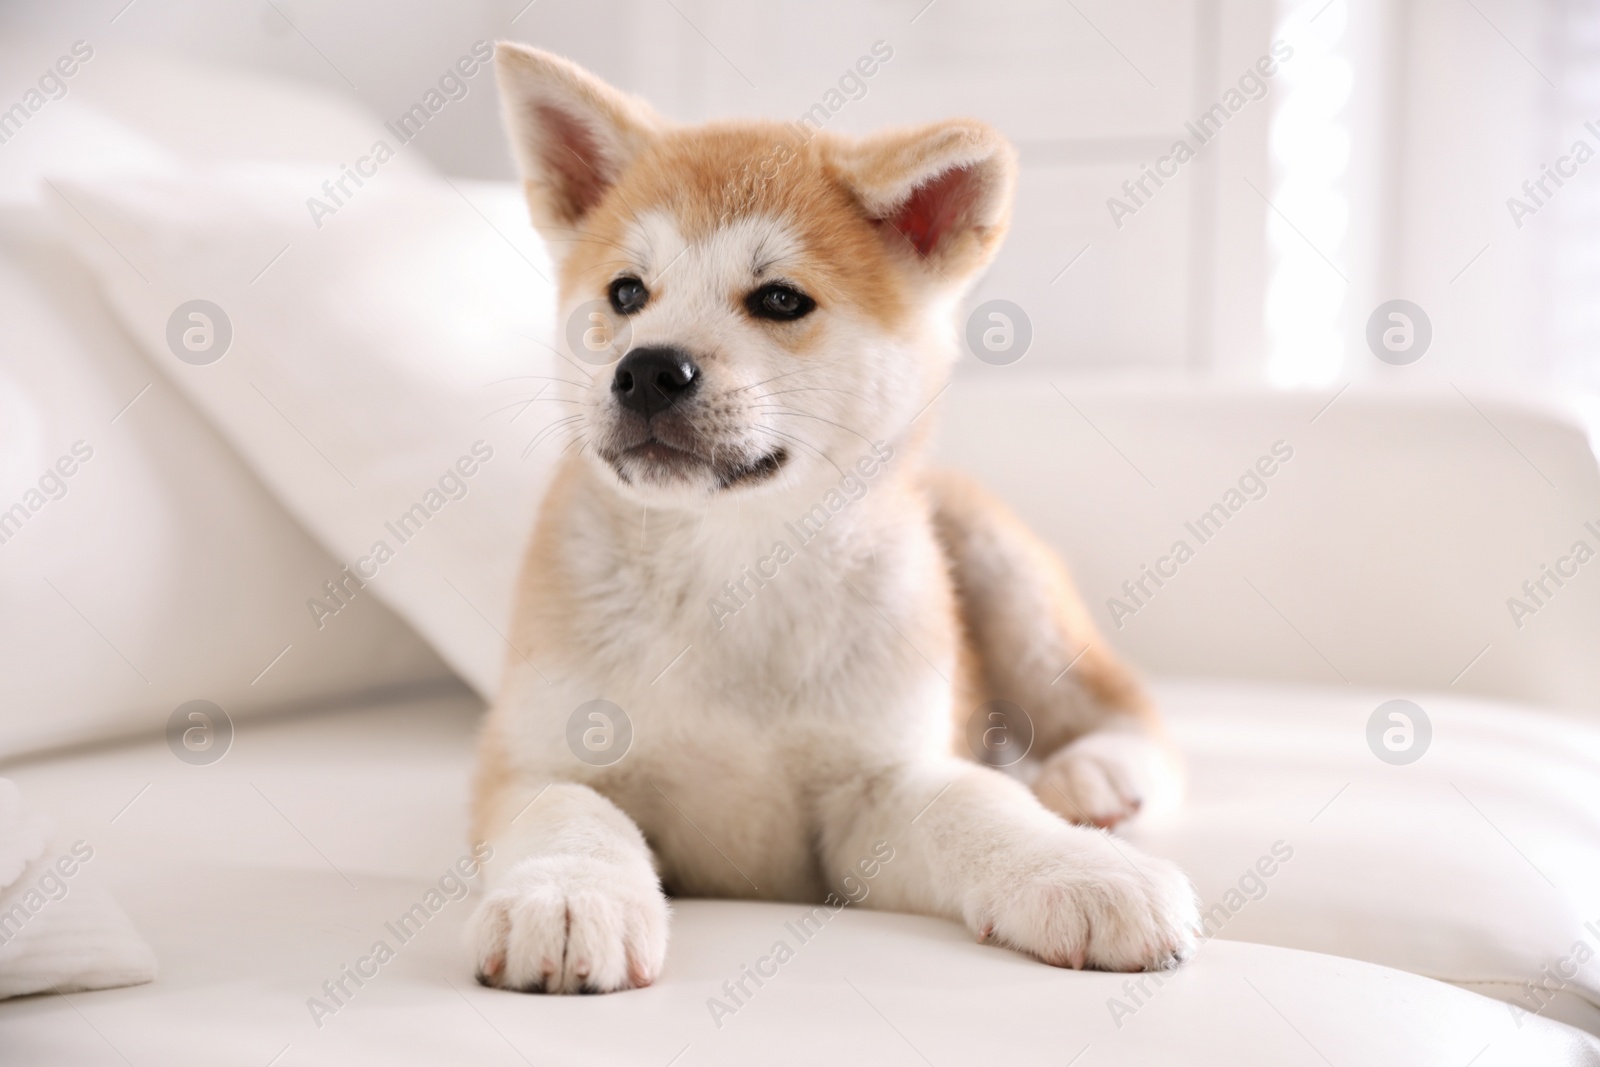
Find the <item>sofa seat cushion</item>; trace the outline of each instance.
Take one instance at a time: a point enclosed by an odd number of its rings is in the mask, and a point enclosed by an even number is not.
[[[1435,694],[1400,694],[1232,683],[1183,683],[1157,687],[1174,733],[1189,762],[1189,790],[1183,810],[1163,825],[1130,828],[1132,840],[1181,864],[1198,886],[1211,935],[1357,958],[1450,982],[1505,1001],[1508,1013],[1543,1014],[1600,1034],[1600,963],[1586,962],[1600,951],[1600,730],[1572,717],[1509,704]],[[1372,742],[1368,723],[1390,699],[1410,699],[1428,723],[1412,712],[1412,752],[1384,750],[1383,733],[1400,745],[1405,727],[1384,711]],[[1410,763],[1386,762],[1375,751],[1402,759],[1421,749]]]
[[[954,923],[846,908],[802,943],[787,928],[807,909],[794,905],[678,900],[666,973],[651,989],[603,997],[545,998],[488,990],[475,985],[460,935],[475,898],[453,899],[463,857],[473,732],[482,708],[472,696],[241,723],[224,759],[202,767],[179,761],[161,740],[32,761],[4,771],[62,824],[62,841],[88,840],[96,856],[79,874],[113,890],[161,960],[161,978],[143,987],[0,1003],[8,1062],[249,1062],[306,1065],[568,1062],[595,1063],[820,1063],[844,1049],[875,1063],[942,1063],[1219,1064],[1510,1065],[1596,1062],[1600,1041],[1545,1014],[1520,1015],[1470,989],[1293,945],[1395,959],[1430,948],[1480,969],[1444,975],[1461,980],[1507,974],[1506,961],[1537,954],[1519,939],[1546,932],[1528,914],[1551,902],[1493,847],[1506,842],[1449,822],[1417,775],[1385,784],[1320,754],[1342,748],[1337,724],[1355,708],[1349,697],[1168,685],[1160,693],[1193,760],[1194,798],[1183,828],[1153,841],[1187,855],[1204,899],[1215,902],[1277,839],[1292,843],[1293,855],[1264,880],[1267,895],[1240,909],[1187,967],[1158,977],[1059,970],[998,947],[977,945]],[[1528,832],[1517,805],[1453,768],[1456,781],[1556,880],[1576,878],[1553,845]],[[1452,897],[1447,907],[1417,893],[1472,872],[1475,860],[1508,897]],[[1494,709],[1439,707],[1434,717],[1440,770],[1460,756],[1457,725]],[[727,989],[784,939],[794,952],[773,978],[734,997]],[[1288,716],[1326,709],[1324,727],[1270,725],[1271,707]],[[1536,812],[1551,783],[1527,779],[1521,804]],[[1311,822],[1338,785],[1334,770],[1361,778]],[[1538,736],[1538,722],[1498,742],[1510,751]],[[1408,862],[1408,872],[1360,873],[1377,859]],[[401,920],[442,886],[427,920]],[[356,987],[346,966],[377,973]],[[1404,832],[1413,809],[1430,821]],[[344,981],[336,1002],[323,984]],[[380,939],[393,957],[376,961]]]

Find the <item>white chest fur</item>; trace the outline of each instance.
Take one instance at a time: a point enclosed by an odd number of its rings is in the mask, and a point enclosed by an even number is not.
[[[824,491],[784,495],[767,506],[647,513],[600,485],[579,481],[541,532],[525,593],[525,622],[502,702],[513,758],[527,774],[586,783],[612,799],[637,822],[658,855],[667,885],[682,892],[788,897],[816,895],[811,808],[819,791],[912,755],[947,750],[955,653],[944,567],[914,490],[900,471],[886,470],[858,496],[829,511]],[[567,727],[575,708],[599,697],[621,708],[632,731],[627,754],[607,766],[591,766],[574,753]]]

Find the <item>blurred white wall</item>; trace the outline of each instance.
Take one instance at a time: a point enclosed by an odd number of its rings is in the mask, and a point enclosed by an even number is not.
[[[1321,36],[1339,35],[1335,55],[1349,68],[1349,81],[1335,117],[1348,145],[1336,185],[1350,213],[1339,240],[1330,240],[1316,218],[1280,204],[1302,232],[1279,226],[1278,242],[1305,260],[1326,255],[1345,277],[1324,270],[1318,297],[1340,290],[1334,362],[1317,367],[1311,353],[1291,349],[1284,358],[1301,366],[1283,377],[1291,384],[1447,382],[1496,390],[1574,392],[1600,382],[1600,317],[1594,297],[1600,274],[1600,165],[1562,164],[1572,175],[1530,196],[1523,183],[1537,182],[1581,141],[1600,154],[1600,4],[1593,0],[1345,0],[1292,3],[1280,1],[1280,24],[1318,26]],[[1379,304],[1399,297],[1421,305],[1431,321],[1434,339],[1424,359],[1395,367],[1372,357],[1364,336],[1368,317]],[[1283,122],[1268,142],[1280,183],[1298,130]],[[1297,160],[1307,170],[1325,163],[1312,152]],[[1512,197],[1537,208],[1532,215],[1511,210]]]
[[[350,93],[387,118],[409,107],[473,41],[512,38],[561,51],[682,121],[749,114],[795,119],[821,101],[845,99],[827,125],[848,133],[966,113],[993,121],[1019,145],[1023,166],[1015,231],[1005,251],[974,299],[1009,298],[1033,318],[1036,339],[1026,369],[1204,371],[1222,362],[1248,370],[1260,362],[1261,210],[1236,175],[1244,171],[1264,186],[1264,140],[1272,97],[1251,103],[1217,139],[1119,228],[1106,203],[1166,152],[1181,129],[1266,51],[1272,12],[1269,0],[1138,3],[1032,0],[980,5],[953,0],[828,0],[804,5],[724,0],[477,1],[449,4],[290,0],[135,0],[64,7],[39,1],[12,4],[0,13],[0,31],[51,43],[76,39],[167,51],[195,62],[248,67]],[[511,176],[490,86],[480,81],[421,135],[417,144],[444,172],[470,176]],[[859,84],[846,76],[878,44],[891,57]]]
[[[972,302],[1003,297],[1025,308],[1036,337],[1025,363],[1007,369],[966,362],[963,374],[1185,375],[1295,387],[1440,378],[1531,387],[1596,381],[1600,320],[1590,297],[1600,269],[1600,161],[1584,169],[1519,228],[1506,201],[1568,149],[1600,111],[1599,0],[1001,0],[818,0],[804,5],[763,0],[461,0],[453,3],[299,0],[106,0],[71,5],[15,0],[0,10],[0,34],[36,40],[45,52],[82,37],[101,47],[140,48],[307,81],[354,96],[384,118],[408,108],[474,41],[511,37],[564,53],[685,122],[738,114],[795,118],[840,90],[830,128],[852,132],[964,113],[991,120],[1018,144],[1023,162],[1014,235]],[[490,83],[480,80],[419,136],[418,147],[445,173],[479,177],[511,176]],[[1225,100],[1277,39],[1294,48],[1257,100],[1247,100],[1207,144],[1117,223],[1107,203],[1159,162],[1205,111]],[[1415,366],[1389,367],[1368,352],[1364,329],[1374,307],[1395,297],[1416,301],[1433,321],[1433,350]],[[839,82],[878,43],[893,56],[859,84]]]

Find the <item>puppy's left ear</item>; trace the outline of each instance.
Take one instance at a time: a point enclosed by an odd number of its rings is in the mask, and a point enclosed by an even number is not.
[[[987,124],[974,120],[952,120],[914,129],[893,131],[838,146],[835,163],[843,180],[878,225],[892,252],[927,272],[932,282],[945,281],[959,285],[969,280],[993,258],[1007,230],[1015,182],[1015,153],[1004,137]]]

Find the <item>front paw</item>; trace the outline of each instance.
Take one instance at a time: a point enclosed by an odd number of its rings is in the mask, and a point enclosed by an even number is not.
[[[991,940],[1029,953],[1054,966],[1119,971],[1157,970],[1171,967],[1194,953],[1199,920],[1197,897],[1189,880],[1175,865],[1114,842],[1108,835],[1075,829],[1056,849],[1021,857],[996,874],[987,887],[971,894],[964,908],[967,924],[983,940]]]
[[[1158,742],[1136,732],[1104,730],[1088,733],[1052,754],[1043,764],[1031,787],[1042,804],[1074,823],[1110,829],[1142,812],[1175,807],[1182,784],[1176,757]]]
[[[480,904],[469,926],[469,939],[475,950],[478,981],[484,985],[524,992],[564,993],[613,991],[650,985],[660,974],[667,946],[668,905],[653,874],[636,872],[586,857],[531,857],[510,870],[502,883]]]

